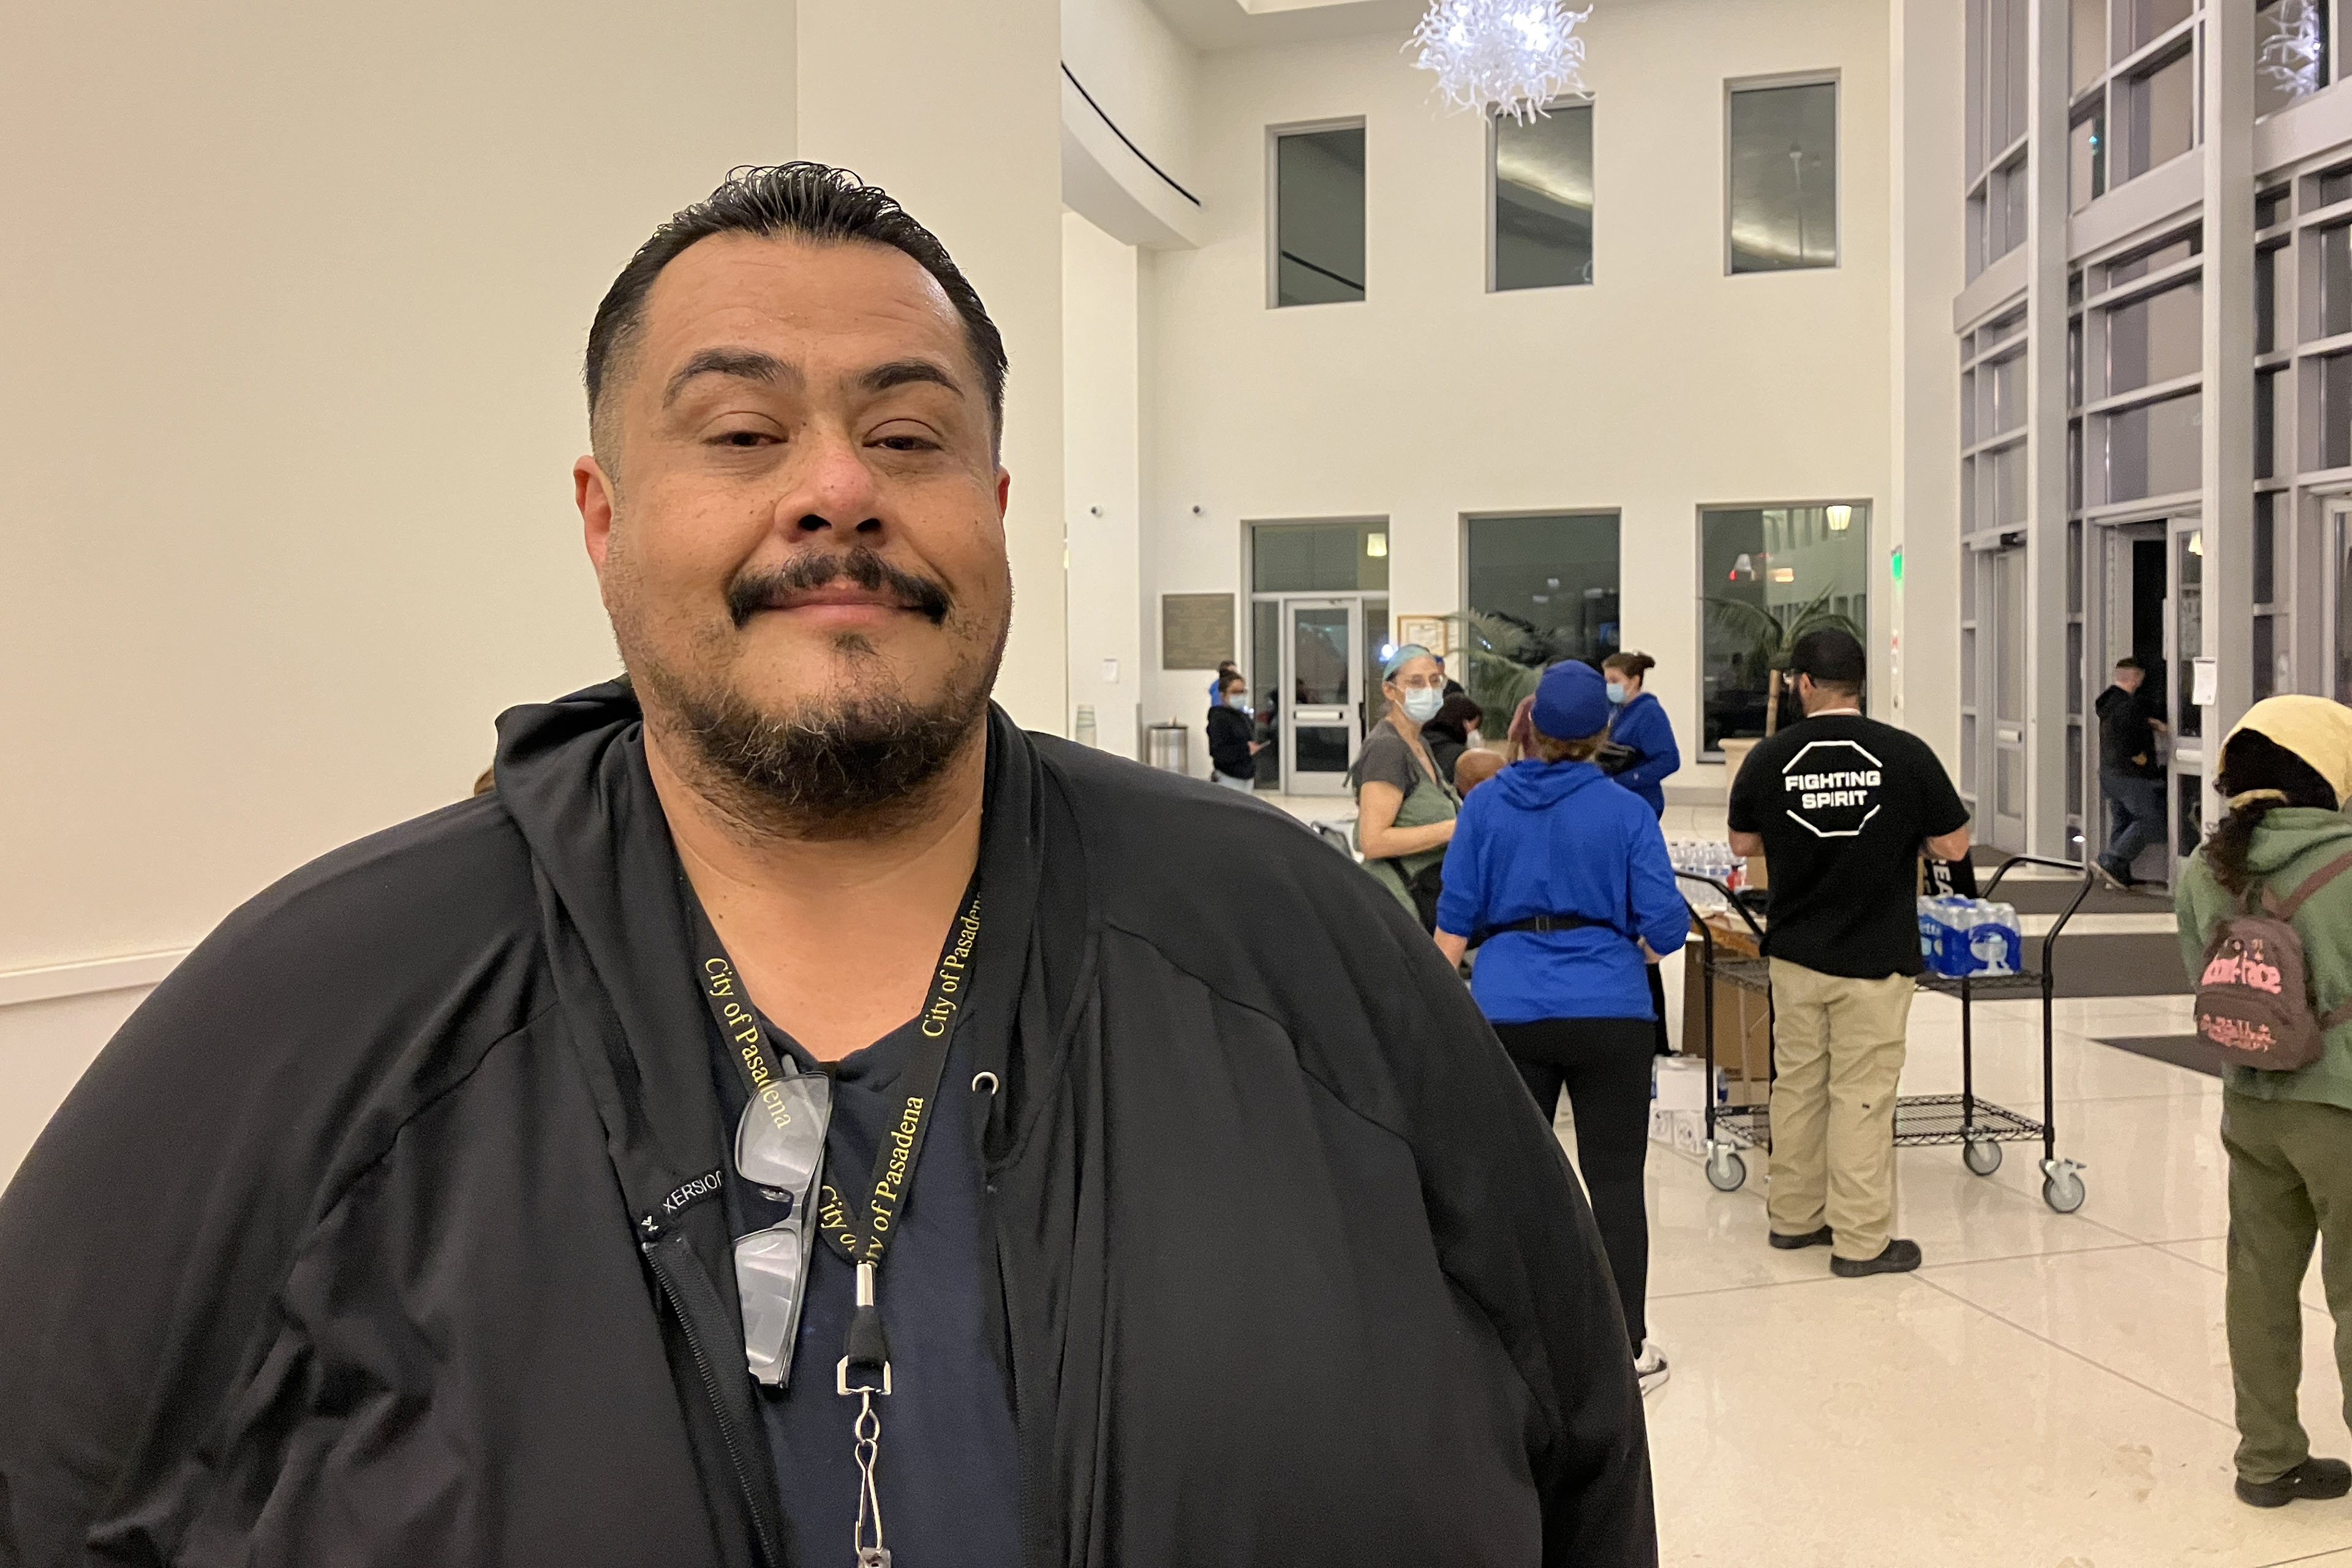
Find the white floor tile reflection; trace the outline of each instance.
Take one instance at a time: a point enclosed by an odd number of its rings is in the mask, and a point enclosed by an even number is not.
[[[2097,1037],[2185,1032],[2186,1009],[2173,998],[2061,1002],[2053,1058],[2061,1153],[2082,1163],[2089,1196],[2079,1214],[2060,1216],[2042,1203],[2039,1144],[2011,1144],[1994,1176],[1970,1175],[1951,1148],[1903,1150],[1899,1232],[1921,1242],[1927,1266],[1911,1277],[1845,1281],[1828,1275],[1826,1250],[1779,1253],[1765,1246],[1764,1159],[1754,1156],[1746,1189],[1716,1193],[1696,1161],[1653,1144],[1651,1320],[1675,1375],[1647,1404],[1664,1563],[1682,1568],[1737,1562],[1845,1568],[1965,1563],[2062,1568],[2192,1564],[2241,1568],[2313,1563],[2352,1568],[2352,1500],[2256,1511],[2231,1495],[2231,1391],[2222,1320],[2226,1182],[2215,1080],[2095,1043]],[[2037,1117],[2041,1101],[2039,1009],[2027,1004],[1979,1010],[1977,1089]],[[2305,1285],[2304,1414],[2318,1452],[2352,1457],[2326,1315],[2315,1272]],[[1958,1009],[1925,996],[1915,1015],[1905,1093],[1957,1090]]]

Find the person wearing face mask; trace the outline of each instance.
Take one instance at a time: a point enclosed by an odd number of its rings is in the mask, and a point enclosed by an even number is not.
[[[1639,652],[1618,652],[1603,661],[1602,668],[1612,715],[1608,733],[1611,742],[1631,753],[1628,762],[1614,770],[1615,782],[1641,797],[1660,818],[1665,806],[1661,781],[1680,770],[1681,756],[1668,719],[1659,700],[1643,690],[1644,678],[1656,660]]]
[[[1220,700],[1207,713],[1207,732],[1214,784],[1244,793],[1255,788],[1255,755],[1264,743],[1255,739],[1255,727],[1245,678],[1238,672],[1226,675],[1220,689]]]
[[[1436,764],[1423,736],[1423,727],[1436,717],[1444,701],[1443,668],[1427,647],[1412,643],[1396,648],[1382,668],[1387,712],[1364,742],[1354,770],[1358,805],[1357,842],[1368,871],[1418,918],[1424,929],[1433,931],[1445,849],[1453,835],[1459,801]]]

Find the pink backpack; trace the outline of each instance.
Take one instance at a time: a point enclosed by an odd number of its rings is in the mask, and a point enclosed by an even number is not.
[[[2292,917],[2314,893],[2352,867],[2349,852],[2314,873],[2282,901],[2263,887],[2249,886],[2239,911],[2220,920],[2206,945],[2203,966],[2195,992],[2197,1030],[2205,1040],[2223,1051],[2233,1063],[2269,1071],[2293,1071],[2310,1065],[2322,1055],[2326,1031],[2352,1019],[2352,1000],[2322,1016],[2317,1014],[2310,994],[2303,943],[2291,924]]]

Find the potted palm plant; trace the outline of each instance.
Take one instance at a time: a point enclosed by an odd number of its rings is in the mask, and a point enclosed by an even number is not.
[[[1703,600],[1712,629],[1740,654],[1748,668],[1768,670],[1764,731],[1767,736],[1776,733],[1790,658],[1796,641],[1815,629],[1840,628],[1866,643],[1864,633],[1849,616],[1830,608],[1832,595],[1826,591],[1807,602],[1772,605],[1712,596]]]

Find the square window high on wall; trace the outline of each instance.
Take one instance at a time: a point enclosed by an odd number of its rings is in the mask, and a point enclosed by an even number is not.
[[[1727,107],[1727,269],[1733,274],[1837,266],[1838,258],[1837,82],[1833,79],[1729,86]]]
[[[1483,732],[1500,736],[1520,698],[1532,692],[1542,668],[1564,658],[1598,662],[1620,647],[1620,519],[1615,511],[1471,516],[1465,520],[1468,668],[1454,670],[1487,715]]]
[[[1784,673],[1795,640],[1819,627],[1845,628],[1868,647],[1869,504],[1856,501],[1764,507],[1705,509],[1700,512],[1702,751],[1718,753],[1724,740],[1763,736],[1774,670],[1783,671],[1783,723],[1798,715]]]
[[[1274,132],[1271,145],[1269,300],[1274,308],[1362,300],[1366,294],[1366,141],[1362,123]]]
[[[1587,102],[1552,105],[1547,113],[1524,123],[1499,113],[1489,120],[1488,197],[1489,289],[1498,291],[1585,284],[1593,282],[1593,107]]]

